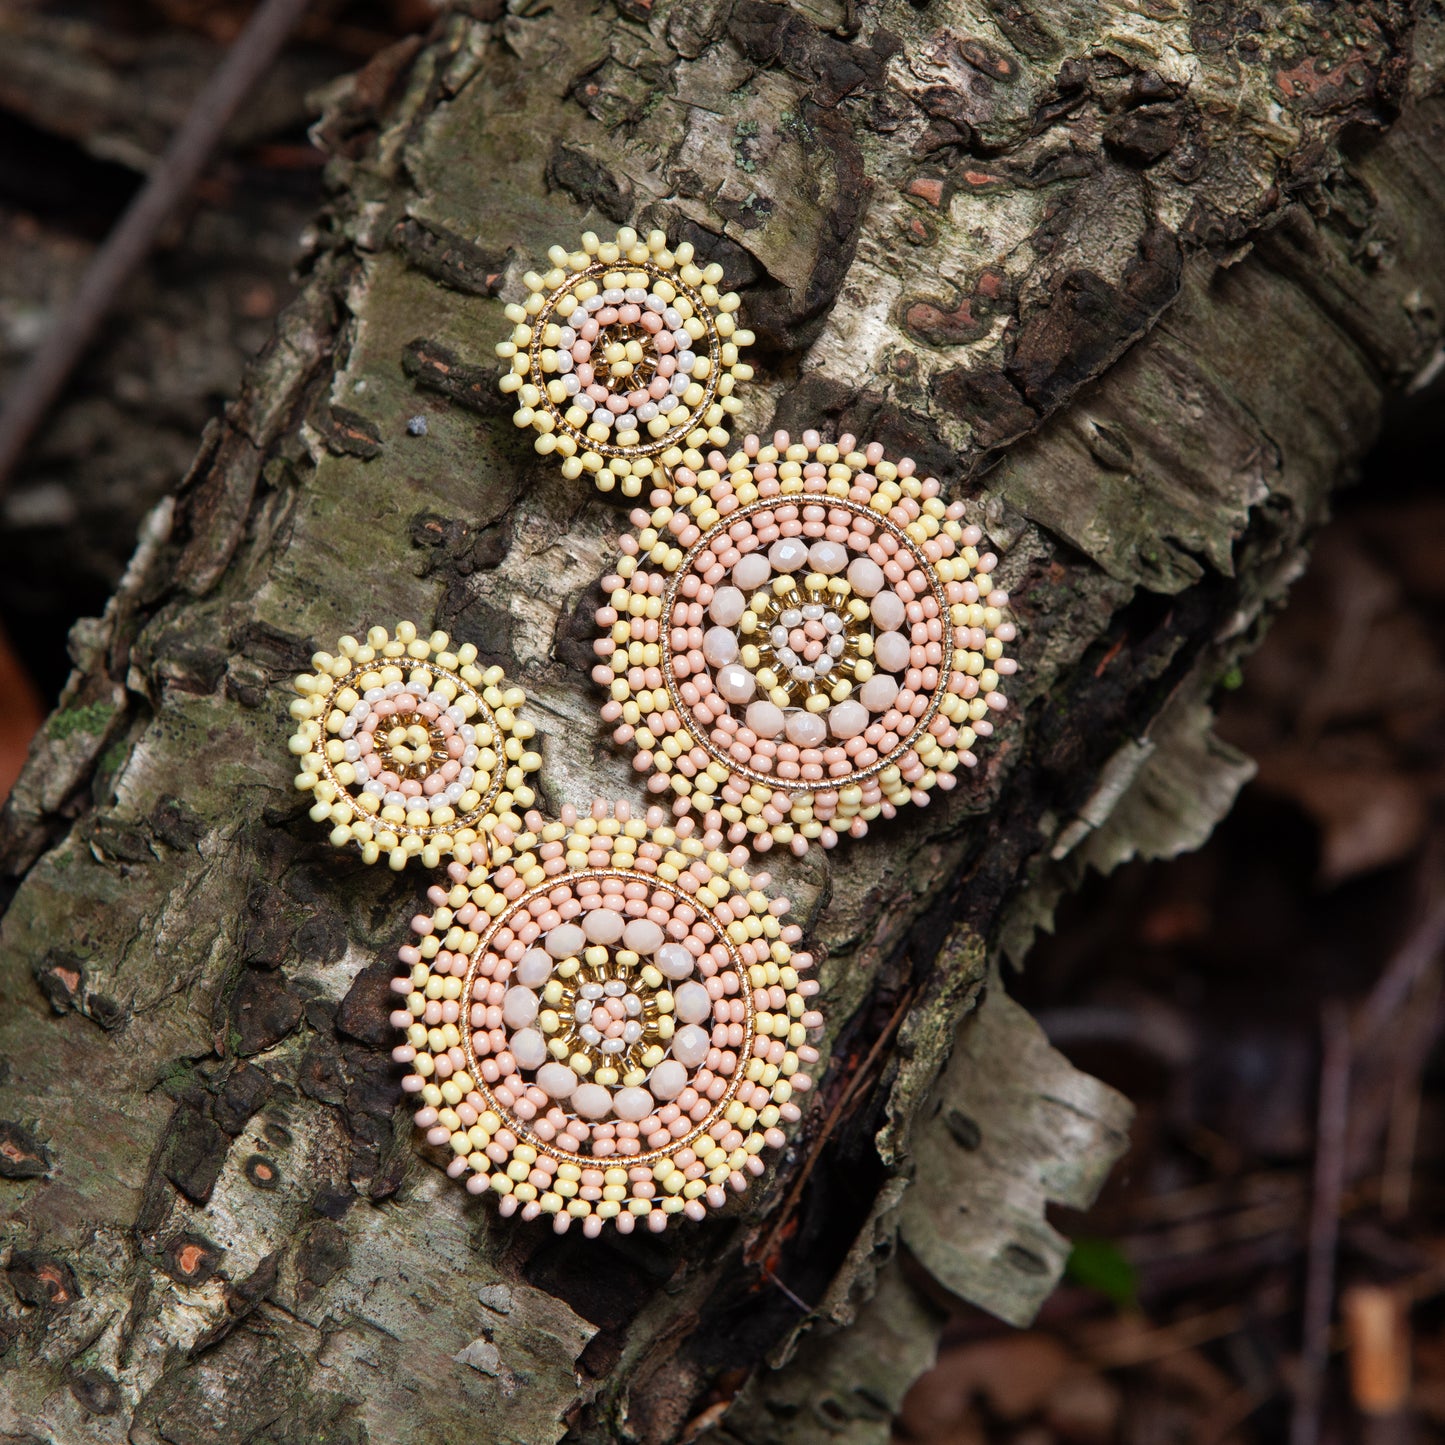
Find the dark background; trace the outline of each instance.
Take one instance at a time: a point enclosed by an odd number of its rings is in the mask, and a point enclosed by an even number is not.
[[[1337,1265],[1320,1440],[1380,1444],[1445,1437],[1445,1150],[1442,1146],[1440,931],[1445,920],[1445,501],[1440,488],[1445,392],[1430,380],[1395,405],[1383,436],[1261,649],[1220,697],[1219,734],[1257,759],[1260,773],[1204,850],[1172,862],[1129,865],[1071,898],[1012,986],[1071,1060],[1125,1091],[1140,1109],[1131,1150],[1090,1215],[1055,1220],[1077,1242],[1069,1278],[1033,1331],[1016,1333],[953,1301],[938,1367],[911,1392],[896,1437],[933,1445],[1270,1441],[1288,1439],[1310,1259]],[[243,113],[193,198],[124,293],[0,502],[0,788],[9,786],[34,727],[64,686],[70,625],[100,611],[124,568],[143,517],[183,476],[204,424],[221,410],[293,289],[307,225],[323,204],[322,159],[306,138],[316,90],[434,19],[430,0],[321,0]],[[235,0],[0,0],[0,399],[13,381],[251,9]],[[1349,1076],[1344,1117],[1320,1117],[1321,1075],[1342,1065]],[[1320,1169],[1342,1179],[1339,1206],[1311,1213]],[[1322,1018],[1347,1042],[1323,1060]]]

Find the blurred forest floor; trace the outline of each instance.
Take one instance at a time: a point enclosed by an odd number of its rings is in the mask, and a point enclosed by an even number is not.
[[[937,1445],[1175,1445],[1308,1441],[1392,1445],[1445,1439],[1445,1071],[1439,1045],[1445,1002],[1441,971],[1445,926],[1445,502],[1440,483],[1445,414],[1437,392],[1400,407],[1385,438],[1317,541],[1309,569],[1222,705],[1217,732],[1258,761],[1259,773],[1204,849],[1171,862],[1129,865],[1070,899],[1010,987],[1072,1061],[1125,1092],[1139,1108],[1130,1149],[1092,1212],[1053,1220],[1076,1243],[1068,1278],[1031,1332],[1008,1331],[977,1311],[955,1310],[936,1366],[910,1393],[894,1438]],[[1294,1393],[1317,1385],[1320,1426],[1291,1437]],[[1306,1294],[1313,1271],[1317,1300],[1307,1326]],[[1312,1333],[1319,1353],[1313,1368],[1302,1342]]]
[[[1294,1439],[1386,1445],[1445,1437],[1445,1075],[1437,1049],[1445,1008],[1445,826],[1445,497],[1438,486],[1445,419],[1439,383],[1401,402],[1358,486],[1344,495],[1285,611],[1224,700],[1219,732],[1259,761],[1259,775],[1205,849],[1171,863],[1129,866],[1071,899],[1012,987],[1073,1061],[1126,1092],[1140,1108],[1131,1149],[1094,1211],[1055,1221],[1077,1243],[1069,1276],[1034,1330],[1019,1333],[955,1304],[936,1367],[910,1392],[894,1438],[929,1445],[1225,1445]],[[191,204],[129,287],[0,504],[0,789],[8,788],[33,730],[64,684],[69,625],[100,610],[122,573],[142,517],[184,475],[203,425],[223,406],[291,291],[305,227],[321,203],[321,158],[306,139],[311,93],[432,20],[431,0],[321,0],[242,116]],[[251,7],[234,0],[0,0],[0,398],[18,373]]]

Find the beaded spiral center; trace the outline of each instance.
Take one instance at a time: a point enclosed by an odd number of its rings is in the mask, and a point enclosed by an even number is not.
[[[866,611],[862,619],[846,607],[839,608],[825,587],[817,587],[811,579],[788,578],[786,587],[763,592],[753,598],[750,610],[759,619],[751,641],[744,644],[741,655],[747,664],[750,646],[756,649],[759,661],[751,669],[761,690],[779,707],[805,707],[811,697],[830,697],[840,678],[856,684],[860,637],[865,631]]]
[[[660,1023],[672,1001],[665,990],[651,986],[636,965],[619,958],[618,951],[608,949],[606,959],[597,963],[583,962],[572,987],[557,1006],[558,1026],[556,1037],[569,1056],[586,1058],[593,1074],[606,1067],[616,1070],[625,1082],[640,1083],[646,1069],[649,1052],[663,1045]]]
[[[613,395],[624,394],[647,388],[657,373],[659,355],[653,335],[643,326],[619,321],[601,328],[594,350],[607,365],[601,381]]]
[[[382,755],[387,766],[402,779],[423,782],[432,774],[443,767],[448,757],[448,732],[436,721],[425,718],[414,709],[394,714],[383,744]]]

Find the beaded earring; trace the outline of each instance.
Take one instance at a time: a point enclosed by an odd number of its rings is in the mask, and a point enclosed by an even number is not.
[[[520,828],[500,822],[493,833],[492,869],[450,865],[451,886],[429,890],[435,912],[412,921],[417,940],[400,951],[407,972],[392,982],[405,1001],[391,1016],[408,1037],[392,1056],[412,1069],[402,1084],[422,1104],[415,1116],[429,1143],[453,1152],[447,1171],[475,1194],[494,1192],[504,1216],[549,1214],[558,1233],[579,1219],[585,1235],[596,1236],[606,1222],[629,1234],[640,1220],[657,1232],[678,1215],[697,1221],[763,1172],[762,1151],[785,1143],[780,1125],[801,1117],[794,1096],[810,1088],[808,1069],[819,1056],[808,1040],[823,1022],[809,1002],[816,990],[798,926],[785,921],[789,902],[767,896],[768,876],[749,874],[745,848],[723,855],[670,828],[660,808],[634,819],[626,806],[597,803],[587,815],[567,806],[555,822],[530,812]]]
[[[594,677],[609,693],[601,715],[656,795],[670,795],[673,814],[698,813],[708,847],[746,842],[761,852],[781,843],[797,853],[866,833],[869,823],[954,786],[956,768],[976,766],[975,746],[1007,703],[1002,683],[1018,666],[1004,651],[1017,635],[979,526],[963,524],[963,504],[942,501],[940,482],[848,435],[827,443],[811,430],[797,443],[781,431],[768,444],[751,435],[730,455],[725,419],[741,408],[733,387],[753,374],[737,350],[753,337],[735,323],[739,297],[718,292],[722,268],[692,265],[692,249],[624,228],[613,243],[588,234],[579,253],[552,248],[553,271],[525,277],[530,296],[506,311],[516,330],[497,350],[509,366],[500,388],[519,399],[516,424],[536,428],[538,452],[561,454],[564,476],[592,473],[601,488],[636,497],[648,482],[651,508],[634,510],[615,573],[604,578]]]
[[[392,635],[384,627],[372,627],[363,642],[343,636],[335,653],[319,652],[312,659],[314,673],[297,676],[290,712],[297,725],[288,747],[300,761],[295,787],[313,795],[312,820],[332,824],[330,839],[337,847],[355,846],[368,865],[383,857],[398,871],[413,857],[434,869],[448,857],[466,865],[488,856],[490,836],[502,820],[517,821],[513,808],[530,808],[536,797],[525,779],[540,766],[540,755],[528,747],[536,729],[516,714],[526,701],[522,689],[507,685],[500,667],[478,668],[476,647],[468,643],[455,648],[444,631],[422,636],[412,622],[400,622]]]
[[[717,265],[696,266],[691,247],[624,228],[608,243],[589,233],[576,254],[554,246],[547,275],[527,274],[527,301],[506,307],[514,332],[496,349],[508,366],[500,382],[540,454],[560,456],[562,473],[635,498],[650,490],[605,587],[594,677],[610,694],[601,715],[672,812],[601,803],[544,819],[526,778],[540,766],[522,692],[440,631],[423,638],[411,622],[344,639],[295,682],[297,782],[338,847],[356,845],[364,861],[446,867],[399,958],[396,1059],[429,1144],[451,1151],[447,1172],[526,1220],[549,1214],[556,1230],[662,1229],[676,1216],[699,1220],[764,1171],[763,1150],[781,1148],[818,1059],[811,959],[765,873],[748,872],[748,849],[827,847],[951,785],[1002,708],[1016,630],[981,531],[912,463],[851,437],[749,437],[732,453],[725,421],[741,408],[734,387],[753,375],[739,354],[752,341]]]

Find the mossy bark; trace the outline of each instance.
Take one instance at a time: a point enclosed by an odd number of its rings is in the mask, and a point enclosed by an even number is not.
[[[173,1442],[677,1441],[714,1427],[738,1440],[884,1439],[888,1410],[929,1356],[937,1320],[892,1259],[898,1236],[940,1280],[1011,1319],[1028,1317],[1060,1265],[1043,1202],[1084,1202],[1119,1145],[1128,1110],[1049,1051],[988,972],[991,954],[1017,954],[1084,867],[1193,846],[1227,806],[1247,765],[1208,738],[1209,703],[1300,566],[1307,537],[1377,427],[1384,396],[1423,366],[1439,341],[1445,226],[1439,24],[1391,3],[1093,6],[970,0],[901,3],[621,0],[616,4],[457,8],[426,42],[384,55],[328,100],[332,193],[303,288],[176,496],[156,511],[106,616],[74,632],[75,675],[5,813],[0,844],[13,891],[3,923],[0,1433],[19,1439]],[[548,804],[638,793],[596,717],[588,617],[626,514],[534,456],[492,388],[502,293],[549,244],[622,219],[662,226],[722,262],[761,338],[747,424],[853,431],[919,457],[999,544],[1022,631],[1015,705],[977,770],[951,796],[863,841],[773,866],[822,951],[831,1061],[798,1138],[744,1207],[698,1228],[605,1244],[500,1222],[417,1149],[388,1054],[386,979],[425,880],[367,868],[329,848],[290,789],[285,682],[316,646],[370,621],[434,620],[504,664],[535,700]],[[863,1311],[866,1335],[830,1334]]]

